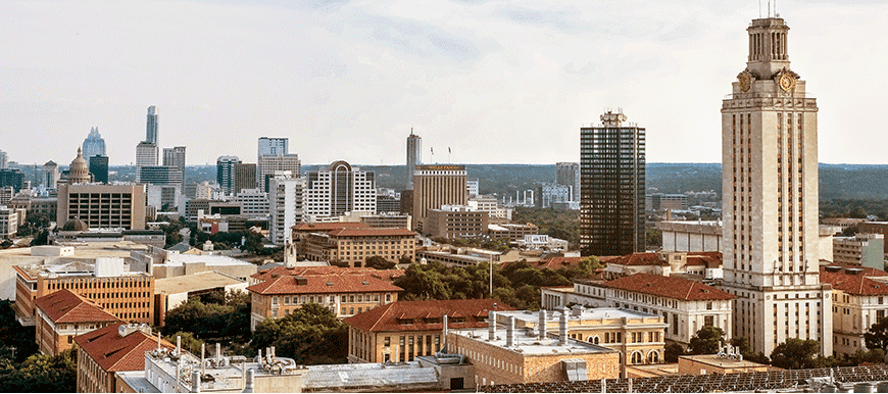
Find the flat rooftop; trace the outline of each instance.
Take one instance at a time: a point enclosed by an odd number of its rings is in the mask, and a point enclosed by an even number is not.
[[[506,329],[502,327],[496,327],[494,341],[489,340],[489,328],[450,330],[449,333],[457,335],[494,346],[526,355],[580,354],[601,353],[614,353],[618,351],[587,342],[568,339],[565,344],[561,344],[559,339],[552,336],[558,332],[549,331],[549,337],[541,340],[533,330],[523,328],[514,330],[514,338],[512,346],[506,347]]]
[[[155,279],[155,293],[162,294],[174,294],[214,289],[234,285],[243,284],[246,288],[246,282],[212,271],[205,271],[199,273],[188,275],[159,279]]]
[[[771,367],[767,365],[754,362],[747,360],[739,360],[720,357],[715,354],[708,354],[704,355],[683,355],[678,357],[693,360],[693,361],[723,368],[742,368]]]
[[[585,308],[576,314],[571,310],[567,310],[568,320],[588,320],[619,319],[623,318],[632,319],[636,319],[659,318],[659,315],[632,310],[617,308],[606,307],[604,308]],[[530,323],[537,323],[539,320],[539,311],[497,311],[498,322],[502,323],[504,318],[514,317],[516,321],[520,321]],[[558,311],[547,311],[547,323],[559,322],[562,313]]]
[[[222,255],[197,255],[185,254],[167,253],[166,260],[163,265],[172,266],[182,266],[186,263],[204,263],[209,266],[223,266],[246,265],[253,266],[253,264],[245,261]]]

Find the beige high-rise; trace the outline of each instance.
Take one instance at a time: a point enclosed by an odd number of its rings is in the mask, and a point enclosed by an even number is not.
[[[413,213],[414,227],[419,231],[425,231],[422,226],[428,215],[429,210],[438,209],[443,205],[467,205],[466,173],[465,166],[461,165],[417,165],[414,174]]]
[[[754,351],[769,355],[775,347],[791,338],[820,340],[822,355],[832,355],[832,313],[831,286],[819,282],[818,216],[817,103],[805,90],[805,83],[790,68],[787,47],[788,27],[780,17],[754,19],[748,28],[749,48],[747,67],[733,84],[732,95],[723,101],[722,116],[723,160],[723,246],[725,275],[722,289],[737,296],[734,307],[733,326],[734,336],[748,337]]]

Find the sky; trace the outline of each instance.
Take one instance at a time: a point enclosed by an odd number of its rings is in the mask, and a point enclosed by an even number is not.
[[[70,162],[92,127],[99,127],[112,165],[134,163],[136,145],[145,138],[147,107],[158,107],[160,147],[186,146],[188,165],[211,164],[221,155],[237,155],[245,162],[256,162],[258,137],[289,137],[290,153],[297,153],[304,164],[326,164],[340,159],[355,164],[404,164],[409,130],[422,137],[425,163],[515,163],[544,164],[579,160],[579,127],[597,124],[603,111],[622,109],[629,121],[647,129],[647,162],[721,162],[721,103],[746,65],[749,20],[768,15],[768,1],[538,0],[326,1],[1,1],[0,9],[0,148],[18,163]],[[888,61],[888,4],[881,1],[780,0],[775,9],[790,27],[787,45],[792,66],[818,101],[819,162],[827,163],[887,164],[884,135]]]

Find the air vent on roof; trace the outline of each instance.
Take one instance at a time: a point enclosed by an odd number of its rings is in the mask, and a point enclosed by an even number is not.
[[[837,266],[826,266],[825,269],[828,272],[837,272],[841,270],[841,267]]]
[[[333,283],[331,282],[326,282],[326,285],[329,287],[333,287]]]
[[[367,286],[369,286],[369,282],[367,281],[362,281],[362,285]]]
[[[857,275],[857,274],[862,272],[863,270],[860,268],[846,268],[845,271],[847,274],[852,275]]]
[[[307,278],[303,277],[296,277],[295,280],[297,285],[302,286],[304,286],[308,284]]]

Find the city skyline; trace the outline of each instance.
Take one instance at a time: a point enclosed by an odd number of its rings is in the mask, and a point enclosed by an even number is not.
[[[403,149],[411,127],[424,139],[423,163],[550,163],[579,160],[579,127],[595,124],[602,110],[622,108],[648,130],[648,162],[720,162],[719,103],[728,92],[723,81],[736,77],[735,59],[744,57],[745,40],[735,35],[737,21],[759,17],[758,3],[738,4],[679,4],[603,2],[595,5],[559,3],[439,2],[422,4],[348,1],[291,6],[239,3],[126,3],[55,4],[21,1],[0,4],[0,28],[7,40],[0,44],[1,70],[0,126],[9,137],[0,147],[19,163],[63,162],[94,126],[102,131],[111,165],[135,163],[134,149],[144,134],[146,107],[155,106],[164,113],[161,147],[188,146],[190,164],[211,164],[221,155],[252,157],[259,136],[286,136],[304,163],[404,164]],[[849,132],[859,141],[878,140],[878,126],[888,120],[882,111],[860,111],[857,103],[875,103],[888,81],[880,67],[888,55],[888,48],[868,44],[888,35],[880,17],[888,12],[888,5],[872,2],[838,6],[829,2],[780,2],[777,12],[791,20],[795,38],[788,51],[796,62],[807,65],[802,76],[819,100],[820,160],[825,163],[884,164],[878,144],[847,145]],[[860,75],[866,82],[847,81],[847,75]]]

